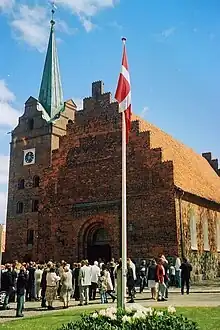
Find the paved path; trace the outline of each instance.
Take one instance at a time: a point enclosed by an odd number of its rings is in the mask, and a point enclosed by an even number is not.
[[[138,293],[136,297],[135,302],[144,306],[151,306],[153,307],[158,306],[165,307],[171,305],[177,307],[220,307],[220,293],[214,291],[210,293],[208,293],[200,288],[193,289],[191,294],[182,296],[176,289],[170,290],[169,295],[168,301],[164,302],[157,302],[150,299],[150,294],[147,290],[142,294]],[[54,303],[55,311],[48,311],[45,309],[40,308],[40,302],[27,302],[25,305],[25,312],[24,310],[25,317],[29,317],[52,313],[62,310],[62,304],[58,299]],[[11,309],[6,311],[0,311],[0,323],[4,323],[15,319],[15,312],[16,304],[12,302]],[[83,307],[78,306],[78,302],[71,300],[70,309],[79,309]],[[96,302],[92,302],[87,306],[88,310],[97,306],[100,306],[99,300],[94,301]],[[211,288],[207,291],[211,292]],[[204,293],[198,293],[198,291],[202,292]],[[108,304],[112,306],[114,304]],[[85,307],[82,308],[85,310]]]

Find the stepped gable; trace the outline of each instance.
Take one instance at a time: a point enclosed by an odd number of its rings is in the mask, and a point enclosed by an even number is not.
[[[174,184],[178,187],[185,191],[206,199],[219,203],[220,203],[220,179],[219,177],[209,164],[206,159],[198,154],[192,149],[175,139],[152,124],[143,120],[140,116],[133,115],[132,120],[139,121],[139,126],[140,132],[146,131],[150,131],[150,148],[156,148],[160,147],[162,150],[162,161],[172,160],[174,165]]]

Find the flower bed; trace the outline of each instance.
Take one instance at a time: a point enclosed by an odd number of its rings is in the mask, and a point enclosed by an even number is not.
[[[98,311],[90,315],[83,315],[80,321],[76,322],[71,322],[61,327],[60,330],[128,330],[197,330],[199,329],[198,325],[194,322],[181,315],[176,314],[175,308],[171,306],[166,310],[161,311],[150,308],[145,308],[138,304],[134,304],[123,310],[118,310],[114,307],[109,308]]]

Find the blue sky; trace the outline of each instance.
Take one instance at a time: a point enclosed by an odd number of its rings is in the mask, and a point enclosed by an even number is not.
[[[220,158],[219,144],[220,132],[219,128],[220,114],[220,2],[216,0],[69,0],[57,0],[56,25],[60,66],[65,99],[73,98],[79,105],[82,98],[91,95],[91,82],[102,79],[105,83],[105,90],[114,93],[120,68],[121,56],[121,36],[127,36],[127,48],[132,84],[132,110],[199,152],[212,151],[214,157]],[[7,185],[7,172],[10,136],[5,134],[15,126],[18,116],[23,112],[23,105],[30,95],[37,97],[40,83],[49,31],[50,7],[46,0],[0,0],[0,113],[0,222],[4,222]]]

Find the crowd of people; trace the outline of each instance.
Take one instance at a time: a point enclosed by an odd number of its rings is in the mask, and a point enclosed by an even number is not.
[[[50,261],[46,264],[32,262],[28,263],[20,263],[16,261],[12,264],[7,264],[1,267],[1,290],[5,295],[3,305],[3,309],[9,309],[12,301],[17,302],[17,306],[16,317],[23,317],[24,305],[25,301],[41,301],[41,307],[50,310],[54,309],[53,304],[54,300],[58,298],[63,302],[63,308],[69,308],[69,303],[71,298],[79,302],[80,306],[88,304],[90,300],[95,300],[98,292],[100,299],[100,303],[107,304],[110,297],[115,302],[117,292],[116,287],[120,280],[120,271],[122,266],[121,259],[117,262],[113,259],[107,263],[100,259],[91,265],[87,260],[82,260],[81,263],[74,263],[72,266],[63,260],[60,264]],[[169,263],[163,254],[157,260],[153,259],[147,262],[143,259],[138,267],[131,259],[127,259],[127,289],[129,302],[134,302],[138,285],[142,294],[145,287],[149,288],[151,292],[151,298],[160,301],[164,301],[168,299],[168,290],[169,286],[181,287],[181,293],[184,294],[184,287],[186,284],[186,291],[189,295],[189,288],[190,274],[192,267],[185,257],[182,261],[177,256],[174,263]]]

